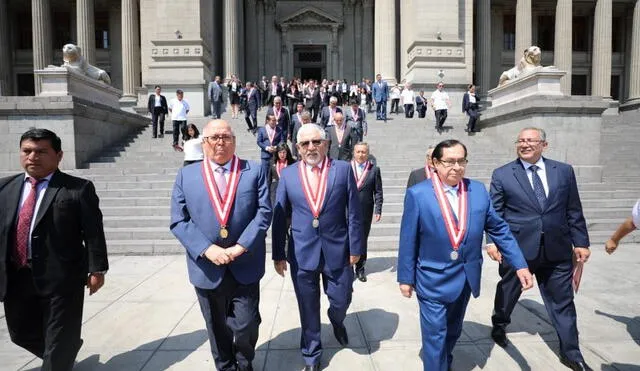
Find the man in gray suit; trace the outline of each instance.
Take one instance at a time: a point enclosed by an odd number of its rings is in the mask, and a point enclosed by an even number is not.
[[[223,100],[222,89],[220,85],[221,76],[215,76],[214,80],[209,83],[208,90],[208,96],[211,108],[211,114],[213,119],[220,119],[222,111],[222,106]]]
[[[329,142],[329,157],[338,160],[351,161],[353,154],[353,148],[358,141],[358,134],[351,126],[346,124],[342,112],[338,112],[333,115],[334,124],[326,129]]]

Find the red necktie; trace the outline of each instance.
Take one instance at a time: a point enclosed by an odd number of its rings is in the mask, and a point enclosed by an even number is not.
[[[31,189],[19,212],[16,233],[14,260],[19,268],[23,267],[27,265],[28,251],[28,244],[31,224],[34,214],[37,198],[37,184],[40,182],[35,179],[30,177],[28,179]]]

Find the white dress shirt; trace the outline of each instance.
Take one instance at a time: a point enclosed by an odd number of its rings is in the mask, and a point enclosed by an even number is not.
[[[448,109],[448,104],[449,98],[448,93],[436,89],[431,95],[431,99],[435,108],[435,110],[439,110]]]
[[[543,185],[544,190],[547,197],[549,196],[549,189],[546,175],[546,171],[545,164],[542,157],[534,164],[538,166],[537,175],[541,178]],[[534,189],[532,171],[528,169],[533,165],[525,161],[520,160],[523,165],[532,189]]]
[[[402,102],[402,104],[413,105],[415,100],[415,94],[413,90],[409,89],[404,89],[401,94]]]
[[[192,161],[203,160],[204,156],[202,146],[202,140],[199,136],[188,140],[183,143],[184,161]]]
[[[190,109],[190,107],[186,99],[179,100],[176,98],[171,100],[168,108],[171,110],[171,119],[178,121],[187,121],[187,114]]]
[[[161,107],[161,95],[155,94],[155,103],[154,107]]]
[[[640,226],[640,200],[638,200],[634,206],[632,212],[632,217],[633,223],[638,229]]]
[[[28,244],[27,249],[27,258],[31,260],[31,234],[32,234],[39,208],[41,204],[44,195],[53,174],[53,172],[44,178],[43,178],[36,188],[36,203],[33,216],[30,227],[29,232]],[[23,184],[22,193],[18,209],[18,215],[20,210],[25,202],[32,188],[30,184],[27,180],[30,176],[25,173]]]

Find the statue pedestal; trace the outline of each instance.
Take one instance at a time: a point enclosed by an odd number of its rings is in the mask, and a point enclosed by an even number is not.
[[[64,96],[68,95],[77,97],[90,102],[105,105],[116,109],[120,108],[119,99],[121,95],[121,91],[100,81],[66,68],[61,67],[50,66],[44,69],[34,71],[35,75],[40,76],[40,92],[39,96],[43,97]]]
[[[513,80],[509,80],[503,85],[488,91],[488,98],[491,103],[491,107],[495,107],[533,96],[564,96],[561,90],[560,83],[560,79],[567,73],[554,68],[542,67],[537,68],[524,72],[517,78]]]

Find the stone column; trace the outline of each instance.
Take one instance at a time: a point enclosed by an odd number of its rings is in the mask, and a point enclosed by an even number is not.
[[[374,48],[373,33],[374,35],[373,22],[374,13],[373,12],[374,0],[363,0],[363,32],[362,39],[363,37],[362,48],[362,76],[373,81],[375,80],[375,74],[373,70],[374,62],[373,52]]]
[[[566,71],[566,75],[560,79],[561,91],[566,95],[571,95],[572,57],[572,0],[558,0],[556,10],[555,38],[554,65],[561,70]]]
[[[137,101],[136,87],[138,87],[140,63],[139,52],[140,44],[138,33],[138,27],[139,23],[138,14],[138,0],[122,0],[122,50],[123,96],[123,100],[128,101]]]
[[[224,15],[223,19],[224,25],[224,73],[226,78],[228,78],[233,74],[239,73],[237,72],[238,65],[238,37],[237,0],[224,0]],[[240,75],[239,78],[243,78]]]
[[[33,60],[33,66],[34,70],[42,69],[48,66],[52,61],[52,36],[50,0],[32,0],[32,26]],[[36,97],[40,92],[40,80],[38,76],[34,74],[35,92]]]
[[[281,64],[281,54],[279,48],[278,49],[279,36],[275,27],[276,0],[264,0],[265,25],[262,43],[262,47],[265,53],[264,59],[265,63],[265,70],[268,65],[270,69],[265,71],[268,79],[270,80],[272,75],[280,75],[280,72],[278,68]]]
[[[516,11],[516,31],[515,54],[515,65],[522,58],[524,50],[532,45],[532,11],[531,0],[517,0]]]
[[[0,45],[3,45],[0,48],[0,96],[7,96],[12,94],[12,75],[13,77],[12,68],[12,45],[9,40],[8,13],[8,0],[0,0]]]
[[[347,79],[349,83],[353,80],[356,80],[355,65],[356,67],[355,56],[355,39],[357,32],[355,31],[354,14],[354,6],[350,0],[343,0],[343,11],[344,19],[342,37],[343,52],[342,65],[342,71],[340,72],[340,76]]]
[[[288,37],[288,26],[284,24],[281,28],[281,45],[280,43],[281,51],[282,64],[281,66],[282,69],[280,73],[288,78],[293,75],[289,69],[289,61],[288,42],[289,44]]]
[[[633,14],[632,33],[630,67],[630,73],[629,100],[640,100],[640,0],[636,0]]]
[[[119,89],[122,89],[123,83],[122,69],[123,65],[122,42],[122,25],[121,4],[115,3],[110,5],[109,10],[109,33],[110,38],[109,51],[110,64],[111,66],[110,75],[112,82],[112,86]]]
[[[594,18],[592,67],[592,87],[591,95],[605,97],[610,97],[611,82],[612,46],[612,0],[597,0]]]
[[[492,41],[490,36],[492,31],[491,26],[491,0],[478,0],[477,5],[477,22],[478,28],[476,36],[477,43],[476,54],[476,66],[478,66],[476,73],[477,84],[482,96],[485,95],[488,90],[491,89],[491,59],[492,61],[491,47]]]
[[[94,0],[76,0],[77,11],[76,15],[77,29],[77,37],[78,45],[81,49],[81,52],[85,59],[88,63],[94,65],[96,64],[95,50],[95,23]]]
[[[257,48],[258,54],[258,68],[259,80],[264,75],[266,75],[265,66],[265,18],[264,3],[260,1],[257,5],[257,12],[258,34],[258,44]],[[270,76],[267,77],[270,79]]]
[[[337,79],[343,77],[339,75],[340,71],[339,64],[340,59],[339,56],[339,52],[338,29],[338,25],[334,25],[332,28],[332,54],[331,52],[332,58],[332,78]]]
[[[375,45],[374,49],[375,57],[375,74],[381,74],[383,79],[395,83],[397,75],[396,70],[396,49],[395,4],[395,0],[376,0],[375,5]]]
[[[260,80],[258,69],[255,61],[257,57],[258,49],[257,40],[258,42],[258,34],[256,18],[256,0],[247,0],[245,3],[246,7],[245,9],[248,21],[245,22],[246,28],[245,41],[246,39],[246,46],[244,50],[244,59],[249,62],[245,64],[245,72],[247,76],[243,79],[250,81],[256,82]]]

